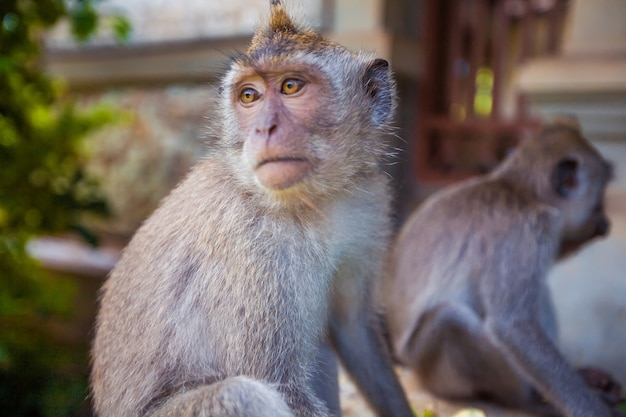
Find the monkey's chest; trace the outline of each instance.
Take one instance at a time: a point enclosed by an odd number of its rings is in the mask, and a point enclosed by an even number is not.
[[[207,293],[206,317],[213,348],[224,353],[225,361],[219,365],[227,375],[244,374],[279,383],[295,369],[302,369],[302,364],[309,361],[327,320],[329,283],[332,278],[332,266],[303,248],[274,248],[268,262],[268,253],[259,253],[258,264],[238,274],[233,274],[224,280],[217,280]],[[262,259],[265,264],[260,268]]]

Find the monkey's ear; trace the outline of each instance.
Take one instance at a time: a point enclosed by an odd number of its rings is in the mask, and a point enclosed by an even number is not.
[[[362,81],[368,98],[370,100],[372,113],[371,118],[374,125],[380,127],[388,123],[394,108],[394,84],[391,76],[391,72],[387,61],[379,58],[372,61],[368,66]]]
[[[558,195],[564,198],[571,196],[578,186],[579,181],[578,178],[579,162],[575,159],[571,157],[562,158],[555,167],[552,174],[552,181],[554,189]]]

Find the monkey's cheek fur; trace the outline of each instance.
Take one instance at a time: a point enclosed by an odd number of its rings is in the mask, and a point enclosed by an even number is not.
[[[311,164],[308,160],[293,158],[295,159],[283,159],[267,161],[258,165],[255,170],[255,174],[259,182],[265,187],[269,189],[278,190],[286,189],[296,184],[308,176],[311,169]]]

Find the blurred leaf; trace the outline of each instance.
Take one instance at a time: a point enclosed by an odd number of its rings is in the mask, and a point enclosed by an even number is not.
[[[423,417],[437,417],[437,413],[434,411],[430,409],[425,409],[423,415]]]
[[[476,409],[464,409],[455,413],[452,417],[486,417],[486,415],[482,410]]]
[[[79,42],[86,42],[94,33],[98,24],[98,16],[91,2],[86,0],[78,3],[79,5],[76,9],[71,11],[70,17],[71,29],[72,33]]]
[[[14,69],[14,64],[11,58],[7,56],[4,56],[0,55],[0,73],[5,72],[7,72]]]
[[[127,42],[132,32],[132,26],[130,22],[126,17],[122,16],[114,16],[112,28],[115,41],[119,44],[123,44]]]
[[[15,32],[15,31],[18,27],[20,23],[20,20],[18,16],[14,13],[9,13],[5,14],[2,20],[2,29],[8,32]]]

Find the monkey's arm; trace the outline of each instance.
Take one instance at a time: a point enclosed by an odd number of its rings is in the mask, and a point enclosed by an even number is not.
[[[344,269],[342,276],[342,287],[336,290],[329,326],[330,340],[342,363],[379,417],[413,417],[412,412],[391,363],[390,357],[384,346],[380,319],[376,316],[368,291],[363,288],[354,288],[362,284],[358,277],[354,276]]]
[[[495,267],[488,275],[494,279],[485,279],[480,287],[487,312],[486,328],[542,396],[567,417],[602,416],[608,417],[612,415],[609,409],[592,390],[588,389],[581,376],[577,374],[565,360],[540,324],[538,301],[545,286],[544,282],[550,262],[546,259],[551,249],[540,243],[543,237],[527,225],[522,225],[519,230],[523,231],[517,244],[524,250],[515,252],[516,256],[501,257],[503,263],[494,263]],[[508,242],[500,242],[499,248],[506,251]],[[503,272],[510,276],[502,276]],[[508,263],[504,264],[505,257]]]
[[[513,321],[502,320],[498,323],[488,323],[488,328],[494,332],[497,340],[503,344],[507,352],[522,371],[531,381],[538,392],[548,401],[568,417],[601,416],[612,416],[611,412],[595,393],[588,388],[581,377],[572,369],[537,323],[527,319],[521,319]]]

